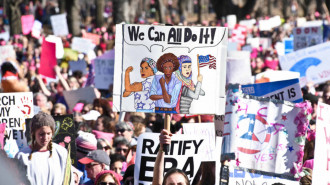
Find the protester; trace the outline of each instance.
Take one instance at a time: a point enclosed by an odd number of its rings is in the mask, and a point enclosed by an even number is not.
[[[115,172],[111,170],[105,170],[101,172],[96,176],[95,185],[121,185],[120,181],[122,180],[122,176],[121,176]]]
[[[124,163],[126,160],[126,159],[123,155],[119,154],[113,154],[110,156],[111,162],[110,169],[115,172],[119,174],[122,174],[122,172],[125,172],[125,169],[123,169]]]
[[[125,122],[120,122],[116,124],[116,136],[122,136],[128,141],[129,145],[134,146],[132,145],[136,145],[137,141],[137,137],[136,139],[133,135],[133,125],[132,127],[131,123]]]

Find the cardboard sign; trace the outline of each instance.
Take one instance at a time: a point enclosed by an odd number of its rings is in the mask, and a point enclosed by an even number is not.
[[[74,37],[72,40],[72,47],[70,47],[74,50],[78,51],[82,53],[88,54],[89,51],[94,49],[95,48],[95,44],[93,44],[91,40],[83,38],[78,37]]]
[[[282,69],[284,70],[298,72],[300,73],[300,79],[301,87],[305,86],[306,82],[314,82],[314,84],[322,83],[330,79],[330,66],[328,63],[330,48],[330,42],[325,43],[310,47],[288,54],[284,56],[280,56],[280,64]]]
[[[63,91],[64,97],[68,105],[70,110],[73,110],[74,107],[79,100],[84,100],[88,103],[90,103],[92,104],[94,99],[96,98],[96,93],[95,95],[94,88],[92,87],[84,87],[86,88],[81,88],[77,90],[65,91]]]
[[[95,81],[95,87],[99,89],[109,89],[109,86],[113,85],[114,65],[114,57],[115,51],[113,50],[109,50],[111,51],[108,51],[101,56],[93,60],[95,76],[94,83]]]
[[[91,40],[93,44],[98,45],[99,45],[100,41],[100,35],[91,33],[83,33],[83,38],[85,38]]]
[[[22,32],[24,35],[28,35],[31,31],[34,23],[34,16],[32,15],[24,15],[22,16],[21,16]]]
[[[330,106],[324,103],[318,103],[317,112],[317,119],[316,123],[317,125],[316,129],[315,150],[314,154],[315,158],[314,157],[313,179],[313,184],[329,184],[330,182],[330,176],[328,175],[330,172],[329,164],[330,158],[330,125],[329,127],[330,120],[330,116],[329,112],[330,110]]]
[[[166,153],[164,159],[164,171],[165,173],[170,169],[175,167],[184,171],[187,175],[190,181],[192,182],[201,164],[204,155],[201,155],[205,149],[207,143],[203,137],[199,137],[188,135],[182,135],[174,135],[171,137],[170,152]],[[138,140],[135,163],[134,176],[134,184],[136,185],[141,184],[148,185],[152,184],[154,163],[159,149],[159,133],[144,133],[139,136]]]
[[[49,42],[57,44],[56,45],[56,58],[58,59],[62,59],[64,55],[64,50],[62,40],[61,38],[53,35],[50,35],[46,37],[45,40]]]
[[[319,44],[323,42],[323,38],[322,27],[299,27],[293,29],[294,41],[294,51],[305,48]]]
[[[251,83],[252,72],[251,71],[250,56],[250,52],[246,51],[230,51],[232,52],[228,52],[227,65],[226,80],[226,84],[247,84]]]
[[[82,60],[77,60],[79,61],[69,61],[69,69],[70,73],[72,73],[76,71],[80,71],[84,74],[82,75],[86,75],[87,73],[87,65],[86,61]]]
[[[11,58],[16,59],[16,53],[13,47],[13,45],[7,45],[3,46],[0,46],[0,63],[4,62],[7,58]]]
[[[53,67],[57,65],[56,52],[56,44],[51,42],[49,42],[44,39],[42,45],[42,51],[40,61],[40,65],[39,74],[43,75],[47,77],[55,79],[56,78],[56,74]]]
[[[136,25],[124,24],[116,26],[116,37],[114,87],[113,95],[114,99],[114,108],[116,111],[135,112],[178,113],[191,114],[206,114],[223,113],[224,98],[225,92],[225,62],[227,50],[227,28],[213,27],[196,27],[141,25]],[[166,77],[160,70],[165,69],[163,63],[169,63],[166,65],[172,65],[169,72]],[[162,91],[161,80],[167,78],[165,89]],[[203,79],[197,79],[198,74],[202,75]],[[165,90],[167,94],[162,95]]]
[[[239,167],[251,169],[278,174],[293,176],[290,172],[294,171],[294,164],[300,163],[302,159],[304,144],[306,130],[309,123],[305,111],[305,104],[301,104],[297,106],[289,102],[280,103],[279,101],[266,98],[261,98],[244,96],[238,92],[233,94],[233,90],[229,90],[227,97],[225,121],[223,140],[224,138],[223,154],[235,154],[236,166]]]
[[[207,147],[204,154],[202,154],[204,157],[203,161],[215,161],[218,156],[216,156],[215,149],[215,128],[214,123],[201,123],[203,124],[195,123],[184,123],[182,124],[183,128],[183,133],[189,135],[202,136],[206,137],[205,140],[206,143],[208,143]]]
[[[40,37],[41,32],[42,28],[42,23],[40,21],[36,20],[35,19],[32,29],[32,33],[31,31],[32,36],[39,39]]]
[[[292,102],[297,103],[303,102],[303,99],[300,86],[299,83],[299,79],[293,79],[291,80],[280,81],[272,82],[262,83],[246,85],[242,85],[242,87],[241,88],[244,94],[247,94],[260,97],[268,97],[273,99],[284,100]]]
[[[265,175],[263,175],[255,173],[251,173],[247,171],[241,170],[242,169],[229,168],[230,171],[229,184],[230,185],[272,185],[277,183],[281,183],[281,185],[299,185],[299,181],[290,180],[284,179],[277,177]]]
[[[56,36],[65,36],[69,34],[68,26],[67,23],[66,14],[64,13],[65,14],[52,15],[50,18],[53,31],[53,34]]]
[[[24,134],[26,130],[25,118],[32,118],[34,109],[33,104],[33,97],[32,92],[26,92],[24,93],[0,93],[1,123],[6,123],[5,143],[4,150],[10,158],[13,158],[19,150],[27,145],[26,139]]]

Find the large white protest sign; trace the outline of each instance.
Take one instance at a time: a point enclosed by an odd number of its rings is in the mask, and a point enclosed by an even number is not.
[[[56,58],[58,59],[62,59],[64,55],[64,50],[62,40],[61,38],[53,35],[49,35],[44,39],[49,42],[57,44],[56,45]]]
[[[307,105],[303,103],[295,105],[286,101],[283,103],[277,100],[272,100],[265,98],[249,97],[249,95],[244,96],[238,92],[233,94],[233,90],[228,90],[224,131],[223,135],[224,139],[223,154],[235,154],[236,166],[251,169],[273,173],[293,176],[294,170],[294,165],[302,162],[305,137],[308,122],[306,113]]]
[[[247,84],[251,83],[251,76],[252,78],[250,59],[250,52],[246,51],[230,51],[228,52],[227,65],[226,80],[226,84]]]
[[[96,58],[92,61],[94,65],[95,78],[94,83],[95,81],[95,87],[99,89],[109,89],[109,86],[114,84],[113,83],[114,65],[114,50],[109,50],[111,51],[108,51],[101,56]]]
[[[273,28],[277,27],[281,25],[281,20],[280,16],[275,16],[267,20],[260,20],[259,23],[259,30],[262,31],[269,31]]]
[[[93,87],[84,87],[86,88],[81,88],[77,90],[65,91],[63,91],[64,97],[68,105],[70,110],[73,110],[74,107],[79,100],[83,100],[87,102],[92,104],[94,99],[96,98],[96,95]]]
[[[280,57],[280,64],[282,69],[284,70],[298,72],[300,73],[300,83],[302,87],[308,82],[313,82],[316,84],[324,82],[330,79],[330,66],[328,62],[330,49],[330,41],[325,43],[303,49],[297,51]]]
[[[256,19],[250,19],[248,20],[243,20],[239,21],[239,25],[241,25],[245,26],[250,29],[253,28],[253,25],[256,24]]]
[[[91,40],[84,38],[78,37],[74,37],[72,40],[72,49],[80,52],[88,54],[89,52],[95,48],[95,44],[93,44]]]
[[[289,180],[277,177],[259,174],[257,173],[251,173],[247,171],[240,169],[236,169],[230,166],[229,171],[230,169],[229,185],[272,185],[276,183],[281,183],[281,185],[299,185],[299,181]]]
[[[33,25],[31,33],[33,37],[38,38],[39,38],[42,30],[42,23],[40,21],[36,20],[35,20]]]
[[[299,79],[294,79],[290,80],[280,81],[254,84],[246,85],[242,85],[241,89],[242,89],[243,93],[260,97],[267,97],[280,100],[284,100],[296,103],[299,103],[303,101],[301,90],[299,83]]]
[[[3,46],[0,46],[0,63],[4,62],[7,58],[11,58],[16,59],[16,53],[13,47],[13,45],[7,45]]]
[[[317,112],[317,119],[316,123],[317,125],[316,129],[315,146],[314,158],[313,179],[313,184],[330,184],[330,166],[329,168],[330,162],[330,124],[329,126],[330,120],[330,106],[326,104],[322,103],[318,103]]]
[[[227,18],[228,28],[233,29],[235,26],[237,22],[237,16],[235,15],[227,15]]]
[[[114,100],[114,107],[115,111],[136,112],[179,113],[190,114],[223,114],[224,108],[226,62],[227,50],[227,28],[215,27],[185,27],[171,26],[137,25],[123,24],[116,27],[116,38],[114,86],[113,96]],[[165,81],[161,80],[166,80],[164,86],[160,85]]]
[[[165,154],[164,161],[164,169],[165,173],[170,169],[175,167],[184,171],[187,175],[190,181],[193,180],[199,168],[201,163],[204,156],[200,154],[204,153],[207,143],[203,137],[197,137],[193,135],[173,135],[171,138],[171,143],[169,146],[169,152]],[[159,148],[159,133],[144,133],[139,136],[138,141],[136,155],[134,174],[134,185],[138,185],[142,184],[147,185],[151,185],[153,177],[153,171],[156,158]]]
[[[208,145],[206,149],[204,154],[202,154],[204,157],[204,161],[215,161],[217,156],[216,157],[215,148],[215,127],[214,123],[201,123],[203,124],[197,123],[184,123],[183,125],[182,123],[184,135],[185,134],[198,136],[202,136],[206,137],[206,138],[205,142],[209,144]]]
[[[59,14],[57,15],[52,15],[50,18],[53,31],[54,35],[57,36],[65,36],[69,34],[68,26],[67,23],[66,14]]]
[[[32,92],[27,92],[25,93],[0,93],[1,123],[6,123],[5,145],[4,149],[9,157],[13,158],[19,150],[27,145],[26,139],[24,134],[26,130],[25,125],[25,118],[32,118],[34,112],[33,107],[33,97]]]
[[[299,27],[293,29],[294,41],[294,51],[305,48],[319,44],[323,42],[323,34],[322,27]]]
[[[6,30],[4,32],[0,33],[0,39],[2,39],[7,42],[9,39],[10,37],[9,28],[10,30],[9,26],[4,26],[4,30]]]

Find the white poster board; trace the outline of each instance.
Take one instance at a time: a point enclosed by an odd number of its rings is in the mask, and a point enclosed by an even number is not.
[[[230,51],[228,52],[227,65],[226,80],[226,84],[247,84],[251,83],[251,78],[252,76],[250,58],[250,52],[246,51]]]
[[[16,59],[16,53],[13,47],[13,45],[6,45],[4,46],[0,46],[0,63],[1,65],[3,61],[4,62],[7,58],[11,58]]]
[[[109,51],[108,51],[101,56],[96,58],[92,61],[94,66],[95,77],[94,84],[95,82],[95,87],[99,89],[109,89],[109,86],[113,85],[114,65],[115,50],[111,50]]]
[[[74,37],[72,40],[72,44],[71,48],[74,50],[78,51],[82,53],[88,54],[89,52],[95,48],[95,43],[94,45],[90,39],[87,39],[79,37]]]
[[[68,26],[67,23],[66,14],[64,13],[65,14],[52,15],[50,18],[53,31],[54,35],[57,36],[65,36],[69,34]]]
[[[96,98],[96,95],[93,87],[86,87],[84,88],[80,88],[77,90],[63,91],[64,97],[68,105],[70,110],[73,110],[74,107],[79,100],[83,100],[87,102],[92,104],[94,99]]]
[[[58,59],[62,59],[64,55],[64,49],[63,45],[62,40],[61,38],[53,35],[48,35],[45,39],[46,41],[51,42],[56,44],[56,58]]]
[[[318,27],[301,27],[295,28],[293,29],[294,41],[294,51],[312,46],[319,44],[323,42],[323,34],[322,27],[320,26]]]

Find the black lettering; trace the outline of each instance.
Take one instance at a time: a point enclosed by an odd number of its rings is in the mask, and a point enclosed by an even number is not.
[[[192,143],[192,141],[190,140],[188,141],[184,141],[183,150],[182,156],[183,155],[185,155],[186,150],[192,148],[186,144]]]
[[[208,40],[208,39],[210,36],[210,34],[208,32],[208,28],[206,28],[206,34],[204,36],[205,40],[205,44],[207,44]]]
[[[149,181],[151,182],[153,178],[153,177],[146,176],[147,172],[146,174],[147,171],[153,172],[153,166],[147,166],[147,163],[150,162],[155,162],[156,158],[157,157],[150,157],[142,156],[141,159],[141,163],[139,176],[139,180],[142,181]]]
[[[175,158],[164,158],[164,168],[164,172],[166,172],[172,168],[176,168],[178,166],[177,161]],[[169,163],[172,165],[167,165],[167,163]],[[165,168],[166,166],[170,166],[167,168]]]
[[[200,140],[198,144],[197,143],[194,139],[193,143],[195,147],[195,154],[199,153],[198,152],[198,150],[203,141],[204,140]]]
[[[3,96],[2,99],[2,105],[8,105],[8,97],[7,96]],[[7,101],[4,101],[5,98]]]
[[[173,155],[174,151],[174,147],[175,149],[174,145],[179,142],[179,141],[171,141],[171,144],[170,149],[171,147],[170,151],[170,155]],[[181,142],[182,141],[180,141],[180,142]],[[167,153],[166,152],[166,154],[167,154]]]
[[[201,28],[199,40],[199,43],[202,44],[203,38],[203,28]]]
[[[176,43],[177,42],[176,39],[176,32],[175,28],[171,28],[169,32],[168,39],[168,43]],[[170,40],[173,39],[173,41]]]
[[[296,96],[295,89],[293,88],[290,89],[291,95],[293,97],[295,97]]]
[[[139,33],[139,26],[137,26],[137,28],[134,26],[131,27],[131,26],[128,27],[129,37],[131,41],[135,41],[139,38],[141,40],[143,40],[143,37],[144,33]],[[133,29],[130,29],[131,28]]]
[[[13,139],[17,140],[17,130],[15,129],[13,129]]]
[[[9,105],[15,105],[15,97],[14,96],[10,96],[9,99]]]
[[[193,157],[188,157],[188,158],[185,164],[184,165],[182,170],[188,175],[191,177],[194,175],[194,166]]]
[[[149,40],[154,40],[154,37],[152,37],[151,32],[153,29],[154,31],[154,27],[150,27],[148,31],[148,36]]]
[[[152,148],[154,145],[154,141],[150,139],[144,139],[143,142],[142,150],[142,154],[145,154],[146,149],[148,150],[149,154],[155,154],[152,152]]]
[[[184,42],[188,42],[191,38],[192,36],[192,32],[190,28],[185,28],[184,31]]]
[[[182,141],[180,141],[179,144],[179,148],[178,155],[181,155],[182,151]]]

